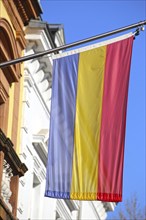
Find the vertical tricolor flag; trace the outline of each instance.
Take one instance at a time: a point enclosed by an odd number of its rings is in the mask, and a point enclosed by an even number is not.
[[[126,114],[128,91],[129,76],[132,50],[133,38],[132,33],[127,36],[119,37],[109,41],[88,48],[62,54],[61,57],[54,59],[53,68],[52,102],[51,106],[50,135],[49,140],[48,157],[46,187],[45,196],[57,198],[81,200],[90,200],[113,201],[117,202],[122,200],[122,181],[123,171],[124,149]]]

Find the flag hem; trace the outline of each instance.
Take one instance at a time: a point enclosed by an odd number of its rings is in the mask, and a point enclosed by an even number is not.
[[[76,200],[83,200],[88,201],[86,200],[92,201],[96,201],[113,202],[121,202],[122,200],[122,195],[120,194],[104,193],[71,193],[71,196],[69,192],[65,193],[67,192],[61,192],[51,191],[47,190],[45,193],[46,198],[47,197],[59,199],[63,199]]]

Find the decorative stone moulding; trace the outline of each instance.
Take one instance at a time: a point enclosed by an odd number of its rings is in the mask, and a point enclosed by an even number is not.
[[[10,211],[12,211],[12,207],[10,203],[9,202],[10,198],[12,194],[12,193],[10,189],[10,184],[11,178],[13,175],[12,170],[10,166],[7,162],[8,161],[4,160],[3,169],[2,183],[1,185],[2,187],[1,192],[1,196],[2,196],[4,201],[7,205],[9,207]]]
[[[13,147],[13,144],[10,139],[6,137],[2,130],[0,128],[0,152],[1,150],[4,154],[4,157],[5,161],[9,164],[11,169],[12,169],[12,172],[13,176],[18,175],[19,177],[23,176],[28,169],[27,168],[25,164],[21,162],[21,161],[18,156]]]
[[[15,181],[16,185],[15,185],[11,184],[15,178],[15,180],[19,179],[19,177],[23,176],[28,169],[24,163],[22,163],[18,156],[13,147],[13,144],[10,139],[6,137],[6,136],[0,128],[0,150],[1,162],[1,170],[2,174],[0,180],[1,180],[0,185],[1,183],[0,196],[0,219],[5,220],[5,219],[10,220],[16,220],[17,204],[17,197],[15,197],[17,188],[18,186],[16,182]],[[12,185],[14,186],[11,188]]]

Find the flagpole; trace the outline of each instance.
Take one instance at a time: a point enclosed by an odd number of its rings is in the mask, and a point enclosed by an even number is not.
[[[3,68],[12,65],[22,62],[32,59],[44,56],[45,55],[46,55],[57,52],[61,50],[62,50],[76,46],[92,41],[102,38],[112,35],[128,30],[138,27],[138,28],[135,33],[135,35],[138,35],[140,30],[143,30],[143,26],[146,25],[146,20],[135,23],[118,29],[116,29],[112,31],[107,32],[88,38],[81,40],[68,44],[55,48],[51,49],[45,51],[30,55],[14,59],[14,60],[7,61],[2,63],[0,63],[0,68]]]

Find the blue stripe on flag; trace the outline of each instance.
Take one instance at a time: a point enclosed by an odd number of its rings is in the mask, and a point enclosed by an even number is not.
[[[79,60],[78,54],[73,55],[54,60],[53,71],[52,97],[51,109],[50,132],[49,140],[48,157],[47,174],[46,189],[45,196],[53,196],[59,198],[63,198],[64,196],[69,197],[71,183],[72,173],[73,147],[74,149],[74,126],[76,107],[76,89],[77,85],[78,63],[78,58]]]

